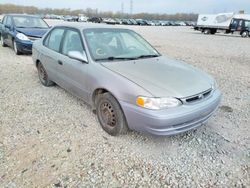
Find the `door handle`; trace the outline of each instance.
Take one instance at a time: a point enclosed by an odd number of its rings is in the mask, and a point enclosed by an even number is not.
[[[63,62],[59,60],[58,59],[58,64],[61,65],[63,65]]]

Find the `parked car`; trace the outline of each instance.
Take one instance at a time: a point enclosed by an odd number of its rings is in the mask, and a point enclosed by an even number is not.
[[[217,108],[221,99],[221,93],[217,87],[215,80],[207,74],[189,65],[163,56],[138,34],[131,30],[102,25],[84,24],[63,24],[52,29],[40,40],[35,42],[33,48],[33,60],[37,68],[40,81],[45,86],[50,86],[55,83],[67,90],[91,105],[96,112],[99,121],[103,129],[108,133],[112,135],[117,135],[125,133],[130,129],[142,132],[158,135],[171,135],[181,133],[198,127],[204,124],[211,116]]]
[[[130,21],[132,25],[138,25],[135,19],[129,19],[129,21]]]
[[[100,17],[91,17],[93,18],[89,18],[88,21],[88,22],[99,23],[100,23],[104,20]]]
[[[110,18],[103,18],[103,21],[104,23],[113,25],[117,23],[116,22],[114,19]]]
[[[113,19],[115,20],[116,24],[122,24],[122,20],[117,18]]]
[[[78,22],[87,22],[88,21],[88,17],[87,17],[84,15],[80,14],[79,17]]]
[[[141,19],[136,19],[137,24],[143,26],[148,25],[148,24],[145,20]]]
[[[128,20],[130,19],[122,19],[122,24],[125,25],[131,25],[132,23]]]
[[[41,18],[29,15],[12,14],[8,14],[6,15],[5,15],[2,22],[0,26],[0,39],[2,47],[7,46],[13,47],[14,51],[18,55],[22,53],[31,53],[32,51],[32,45],[35,40],[39,39],[48,31],[49,27],[46,22],[42,19]]]
[[[77,17],[79,16],[74,16],[66,15],[68,16],[64,16],[63,20],[65,21],[72,22],[77,22],[79,18]]]
[[[153,22],[155,26],[161,26],[161,22],[158,20],[154,20],[151,22]]]
[[[153,21],[147,20],[146,21],[147,25],[151,26],[155,26],[155,23]]]

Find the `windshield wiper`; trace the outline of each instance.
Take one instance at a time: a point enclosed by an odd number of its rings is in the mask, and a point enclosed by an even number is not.
[[[141,55],[137,57],[135,57],[135,59],[148,58],[159,57],[160,55],[155,54],[153,55]]]
[[[120,60],[134,60],[137,58],[123,57],[114,57],[113,56],[109,57],[100,59],[94,59],[97,61],[107,61]]]
[[[30,27],[20,26],[16,28],[28,28],[26,29],[34,28],[47,29],[49,28],[45,27]]]

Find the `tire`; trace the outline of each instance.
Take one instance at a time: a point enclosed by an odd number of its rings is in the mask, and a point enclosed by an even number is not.
[[[2,35],[0,35],[1,46],[4,47],[8,46],[4,43],[4,41]]]
[[[125,134],[128,132],[128,128],[125,116],[124,115],[119,103],[118,102],[110,93],[105,93],[103,94],[97,95],[96,100],[96,111],[98,119],[104,131],[113,136],[117,136],[120,135]]]
[[[42,64],[42,63],[39,62],[37,66],[38,74],[39,79],[42,84],[47,87],[54,85],[54,84],[55,83],[50,80],[49,79],[46,71]]]
[[[247,31],[243,31],[241,34],[242,37],[245,38],[249,36],[249,32]]]
[[[211,33],[211,30],[209,29],[205,29],[204,31],[204,35],[205,34],[207,35]]]
[[[17,41],[13,40],[13,49],[16,55],[20,55],[22,53],[18,50],[17,46],[16,42]]]
[[[211,30],[211,34],[214,35],[217,31],[218,30],[215,29]]]

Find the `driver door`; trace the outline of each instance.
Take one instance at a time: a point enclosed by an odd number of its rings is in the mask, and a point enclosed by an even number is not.
[[[83,99],[83,100],[87,101],[89,92],[87,86],[87,77],[88,67],[89,67],[88,63],[84,63],[69,57],[68,54],[71,51],[77,51],[83,54],[84,48],[80,32],[78,30],[74,29],[67,29],[65,35],[62,45],[61,52],[61,54],[58,61],[57,67],[57,71],[59,75],[63,81],[63,87],[78,97]]]

